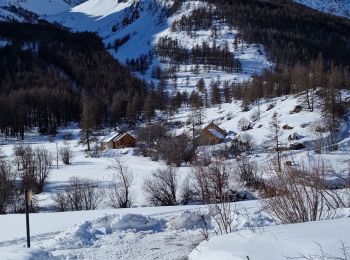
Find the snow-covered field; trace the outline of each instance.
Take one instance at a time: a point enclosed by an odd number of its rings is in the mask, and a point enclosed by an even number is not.
[[[202,260],[221,259],[219,260],[262,259],[276,260],[285,259],[348,259],[349,249],[350,238],[349,234],[350,220],[349,216],[346,218],[339,219],[288,225],[271,226],[260,230],[245,230],[226,235],[215,237],[208,242],[204,242],[191,253],[188,259],[195,260]],[[345,256],[343,251],[345,245]]]
[[[293,1],[310,7],[311,8],[324,12],[343,17],[350,18],[350,1],[348,0],[295,0]]]
[[[322,250],[328,254],[335,256],[342,256],[343,244],[347,253],[350,240],[349,233],[350,209],[344,210],[337,215],[337,219],[289,225],[275,225],[272,219],[261,211],[257,202],[253,201],[232,204],[235,232],[227,235],[214,236],[215,223],[209,229],[211,236],[210,241],[203,241],[201,216],[210,216],[207,206],[185,206],[107,210],[55,213],[40,213],[31,215],[32,249],[24,249],[26,241],[23,237],[24,231],[24,215],[9,215],[0,217],[0,227],[2,231],[0,238],[0,259],[7,259],[141,259],[188,259],[208,259],[212,260],[219,259],[250,259],[284,259],[285,257],[313,256],[320,255]]]
[[[348,232],[350,211],[346,209],[339,211],[335,220],[293,225],[279,225],[262,209],[258,200],[235,203],[231,205],[234,218],[234,234],[215,237],[215,223],[211,221],[211,240],[203,242],[201,214],[210,218],[212,211],[211,206],[197,205],[165,207],[149,207],[143,189],[143,181],[150,177],[153,171],[166,165],[162,162],[155,162],[149,158],[134,154],[134,149],[110,150],[104,151],[99,159],[87,157],[84,151],[86,147],[77,144],[79,130],[73,125],[61,130],[55,142],[51,142],[46,138],[34,133],[28,133],[23,141],[1,139],[2,143],[1,148],[8,158],[12,158],[14,146],[21,143],[30,144],[34,147],[43,146],[55,154],[56,148],[64,145],[63,135],[69,132],[73,134],[72,140],[68,141],[74,152],[73,164],[67,166],[60,163],[57,170],[55,162],[44,193],[36,196],[43,211],[52,211],[51,194],[63,189],[70,177],[75,176],[97,180],[103,188],[108,187],[113,178],[113,173],[107,168],[114,156],[121,159],[133,173],[135,178],[132,189],[135,208],[125,209],[110,209],[108,203],[101,204],[98,210],[90,211],[56,213],[52,212],[31,214],[32,250],[24,249],[25,241],[25,217],[21,214],[0,216],[0,259],[47,259],[57,257],[61,259],[185,259],[189,254],[191,259],[246,259],[246,255],[253,259],[280,259],[285,256],[294,257],[300,254],[320,254],[318,244],[329,254],[340,255],[341,241],[347,247],[350,243]],[[260,106],[261,116],[260,121],[256,121],[252,130],[247,131],[255,140],[258,147],[265,147],[267,138],[269,121],[275,112],[279,113],[280,126],[287,124],[294,128],[284,130],[281,139],[286,146],[293,141],[288,141],[288,135],[295,132],[302,137],[301,141],[307,143],[315,139],[311,126],[321,118],[320,113],[317,109],[313,112],[303,110],[299,113],[289,114],[302,99],[292,96],[262,101]],[[344,121],[340,141],[342,145],[338,151],[320,155],[309,149],[283,154],[296,161],[300,159],[317,160],[321,157],[328,167],[332,166],[337,172],[346,174],[348,170],[347,162],[349,151],[349,128]],[[252,107],[251,111],[241,113],[240,101],[206,109],[206,117],[203,124],[213,121],[226,130],[242,134],[237,125],[239,120],[243,117],[249,118],[258,107]],[[257,149],[250,158],[262,165],[270,158],[265,149]],[[191,165],[182,165],[178,170],[179,184],[187,176],[191,175]],[[185,122],[190,112],[187,108],[183,108],[172,120]],[[174,131],[181,132],[190,130],[185,126]],[[274,107],[269,109],[272,103]]]
[[[234,233],[216,237],[217,227],[213,220],[213,206],[197,205],[165,207],[150,207],[143,189],[144,181],[149,178],[156,169],[167,167],[163,161],[155,161],[138,154],[136,149],[105,150],[98,159],[86,155],[85,146],[78,144],[79,129],[74,125],[59,129],[59,134],[54,140],[38,135],[35,130],[26,134],[25,141],[0,138],[1,149],[10,161],[14,156],[14,146],[21,144],[28,144],[34,147],[43,146],[54,155],[60,147],[69,144],[73,151],[74,157],[71,165],[64,165],[59,160],[57,168],[55,159],[44,193],[35,196],[38,202],[40,213],[31,214],[32,249],[25,249],[25,217],[21,214],[0,216],[0,259],[172,259],[235,259],[283,259],[287,257],[314,256],[322,253],[320,249],[335,256],[340,256],[342,243],[346,248],[350,246],[349,226],[350,209],[343,209],[336,214],[337,219],[290,225],[278,225],[261,207],[259,200],[232,203],[231,207],[234,220]],[[212,80],[236,82],[249,79],[252,75],[274,66],[266,58],[262,46],[244,43],[235,51],[233,43],[238,31],[221,21],[215,21],[218,37],[212,39],[210,30],[196,31],[194,35],[179,31],[171,31],[170,24],[199,7],[207,7],[200,1],[187,1],[180,10],[168,17],[164,14],[172,1],[158,0],[127,1],[105,0],[90,0],[74,7],[69,6],[67,2],[75,6],[76,1],[53,0],[47,1],[28,0],[12,2],[51,21],[56,21],[76,31],[96,31],[107,45],[129,34],[131,38],[116,51],[110,48],[112,55],[123,62],[150,53],[160,37],[167,36],[177,39],[187,49],[208,39],[210,45],[214,39],[217,45],[223,46],[227,41],[230,49],[242,62],[242,72],[232,73],[216,70],[204,71],[201,65],[198,75],[190,72],[191,64],[181,65],[177,75],[178,90],[191,91],[199,78],[204,78],[207,84]],[[231,134],[223,144],[206,148],[213,150],[229,145],[234,135],[250,134],[256,145],[256,149],[249,157],[261,167],[273,157],[269,151],[269,126],[273,114],[277,113],[282,133],[280,137],[282,146],[287,147],[296,142],[302,142],[307,146],[303,150],[281,153],[287,160],[298,162],[323,161],[329,170],[345,176],[349,173],[350,121],[343,121],[338,140],[339,150],[318,155],[314,150],[313,142],[322,136],[313,130],[322,119],[320,110],[316,108],[314,112],[304,109],[299,112],[293,112],[297,105],[305,106],[302,102],[303,97],[288,96],[269,100],[261,100],[259,105],[251,106],[250,111],[243,112],[240,100],[205,109],[205,116],[201,128],[213,121]],[[121,160],[135,176],[131,189],[134,208],[126,209],[111,209],[107,195],[97,210],[74,212],[53,212],[52,195],[64,189],[71,177],[89,178],[96,181],[101,189],[107,189],[113,180],[113,171],[107,168],[116,157]],[[321,10],[348,17],[349,1],[339,1],[338,9],[334,9],[330,0],[317,5],[317,1],[296,0],[299,2]],[[171,130],[175,133],[191,132],[190,126],[186,124],[191,112],[189,108],[183,108],[169,120],[182,122],[184,126]],[[179,185],[192,173],[192,166],[183,164],[177,171]],[[151,67],[157,64],[165,68],[170,65],[154,57],[149,70],[139,76],[151,81]],[[203,241],[203,219],[209,219],[210,241]],[[253,122],[252,129],[243,133],[238,124],[243,118]],[[0,19],[11,13],[0,7]],[[293,134],[300,139],[292,142],[287,138]],[[0,6],[8,5],[10,1],[0,0]],[[72,134],[71,140],[62,139],[68,133]],[[234,168],[237,160],[230,158]],[[0,47],[8,43],[0,40]],[[338,178],[330,174],[330,180]],[[125,19],[132,20],[125,25]],[[259,110],[260,118],[255,117]],[[105,134],[112,130],[106,129]]]

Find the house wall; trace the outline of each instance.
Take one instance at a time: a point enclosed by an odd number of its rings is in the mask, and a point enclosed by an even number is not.
[[[226,136],[226,132],[222,129],[213,123],[211,123],[202,131],[210,129],[214,129],[219,132],[225,136]]]
[[[113,147],[114,149],[118,148],[131,147],[135,146],[136,142],[135,138],[132,136],[128,134],[126,134],[120,139],[114,142],[113,143]]]
[[[218,144],[220,143],[220,139],[215,136],[211,133],[209,131],[207,127],[206,129],[204,129],[198,138],[198,141],[199,145],[211,145]]]

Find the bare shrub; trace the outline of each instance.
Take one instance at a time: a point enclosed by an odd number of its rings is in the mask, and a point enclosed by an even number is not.
[[[270,198],[262,201],[263,208],[273,216],[277,220],[283,223],[296,223],[326,219],[332,218],[335,213],[335,209],[341,207],[345,207],[345,203],[343,199],[336,191],[327,189],[326,180],[326,170],[322,161],[314,164],[310,164],[307,168],[303,166],[299,169],[292,167],[282,167],[282,171],[278,171],[278,166],[274,164],[266,173],[270,178],[270,183],[276,188],[272,198],[268,190],[265,190],[265,195]]]
[[[62,160],[63,164],[68,165],[72,163],[73,156],[73,152],[70,146],[69,145],[65,145],[65,146],[60,148],[59,152],[61,160]]]
[[[257,175],[258,175],[257,164],[254,162],[250,161],[248,157],[244,156],[237,162],[238,168],[238,170],[240,181],[247,186],[256,188],[257,186],[256,182],[259,179]]]
[[[254,122],[258,121],[260,118],[260,114],[259,110],[255,110],[251,113],[250,118],[252,122]]]
[[[200,200],[205,203],[219,203],[227,201],[229,197],[230,184],[230,180],[232,176],[232,165],[223,159],[216,159],[208,166],[196,165],[193,169],[194,188],[199,196]]]
[[[295,257],[286,257],[286,259],[298,259],[303,260],[301,259],[308,260],[350,260],[350,252],[349,247],[347,247],[342,241],[340,249],[339,247],[340,255],[333,255],[326,252],[325,251],[321,244],[317,243],[316,244],[318,245],[320,253],[311,255],[307,255],[299,253],[299,256]]]
[[[131,207],[132,203],[131,187],[133,182],[133,174],[120,160],[116,158],[109,166],[108,168],[114,172],[113,179],[113,183],[110,189],[109,195],[111,206],[114,208],[127,208]]]
[[[51,195],[51,199],[55,202],[55,205],[54,206],[57,211],[63,212],[69,210],[69,205],[68,198],[67,194],[63,191],[58,191],[60,192],[54,193]]]
[[[166,206],[175,205],[177,201],[176,193],[178,188],[177,179],[177,173],[176,168],[170,166],[166,167],[168,168],[163,169],[159,169],[152,174],[152,178],[145,181],[144,185],[144,189],[147,195],[149,202],[154,205],[159,206]]]
[[[101,152],[101,146],[96,143],[95,143],[92,148],[89,154],[92,158],[100,158]]]
[[[254,138],[250,134],[246,133],[242,133],[244,134],[241,134],[235,138],[233,140],[231,144],[230,151],[236,156],[237,156],[245,152],[245,153],[250,154],[254,151],[254,148],[256,145]]]
[[[14,158],[15,163],[17,166],[17,170],[22,183],[22,187],[25,189],[34,189],[35,184],[35,180],[34,176],[35,172],[35,167],[34,152],[30,145],[28,146],[27,146],[22,145],[14,147],[15,160]]]
[[[202,223],[203,229],[202,227],[199,231],[201,235],[201,236],[205,241],[209,241],[210,233],[210,226],[211,226],[206,217],[204,214],[201,214],[200,218]]]
[[[25,211],[25,199],[24,190],[20,188],[14,188],[13,194],[12,195],[10,204],[8,206],[8,212],[11,213],[24,213]],[[33,195],[32,200],[29,206],[29,212],[35,213],[33,212],[38,212],[39,207],[37,197]]]
[[[189,137],[185,134],[183,134],[179,136],[169,136],[165,138],[165,137],[160,139],[159,144],[158,150],[159,158],[165,160],[167,164],[173,164],[177,166],[181,166],[181,163],[187,159],[186,157],[190,156],[191,152],[190,153],[191,149],[190,145],[191,141]]]
[[[215,212],[213,216],[213,220],[214,220],[218,228],[214,229],[216,233],[221,235],[224,234],[228,234],[234,232],[233,217],[230,203],[219,203],[221,204],[216,204],[212,206],[211,205],[210,211]]]
[[[180,194],[181,203],[185,205],[194,200],[195,195],[195,191],[192,189],[190,181],[188,177],[183,181],[181,188],[181,196]]]
[[[324,127],[321,122],[316,122],[310,126],[310,129],[313,134],[315,138],[314,143],[315,152],[319,154],[326,152],[326,131],[324,128]]]
[[[71,132],[64,132],[62,136],[63,140],[68,141],[73,139],[73,133]]]
[[[13,198],[14,188],[13,177],[14,177],[12,169],[10,163],[1,158],[0,159],[0,214],[4,214],[7,212],[7,208],[11,202],[12,196]]]
[[[166,134],[168,129],[164,126],[160,124],[151,124],[151,125],[144,127],[139,130],[138,141],[141,151],[144,156],[150,156],[152,159],[157,160],[157,154],[155,154],[155,149],[156,151],[158,146],[161,138],[166,137]]]
[[[69,184],[64,188],[64,191],[59,192],[53,195],[52,198],[54,200],[56,208],[61,211],[65,211],[69,210],[74,211],[89,210],[93,210],[97,208],[101,202],[103,198],[103,192],[98,186],[98,182],[88,179],[82,179],[77,177],[73,177],[69,180]]]
[[[252,123],[247,119],[243,117],[238,121],[238,128],[242,130],[240,131],[247,131],[253,128],[252,125]]]

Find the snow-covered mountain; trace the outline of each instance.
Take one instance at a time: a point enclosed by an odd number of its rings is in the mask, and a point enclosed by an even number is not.
[[[64,2],[65,2],[71,6],[76,6],[85,2],[87,0],[64,0]]]
[[[220,78],[221,80],[240,81],[247,79],[251,75],[257,73],[264,69],[272,66],[264,54],[264,49],[261,45],[247,44],[242,42],[239,48],[234,47],[235,38],[239,32],[221,20],[215,20],[213,26],[204,30],[198,30],[191,34],[181,30],[173,30],[172,25],[183,17],[187,16],[200,9],[216,8],[201,1],[185,1],[177,11],[173,10],[174,1],[154,0],[134,0],[124,1],[119,3],[113,0],[91,0],[64,12],[50,16],[48,20],[59,23],[76,31],[90,31],[97,32],[103,40],[112,55],[125,64],[132,59],[140,59],[147,57],[148,68],[140,76],[149,80],[154,80],[151,75],[154,68],[159,65],[163,70],[171,69],[170,62],[153,55],[159,38],[167,37],[173,40],[177,40],[180,45],[188,50],[197,44],[201,45],[205,41],[212,47],[214,42],[218,46],[224,47],[227,43],[232,54],[241,61],[242,71],[233,73],[215,69],[205,70],[204,65],[200,65],[198,73],[190,73],[195,64],[181,64],[177,73],[176,87],[192,89],[199,78],[204,78],[208,83],[213,78]],[[113,48],[116,41],[123,41],[118,48]],[[212,31],[215,27],[215,35]]]
[[[324,248],[327,254],[338,255],[343,242],[345,254],[350,244],[350,237],[346,228],[350,223],[348,203],[336,211],[328,209],[330,217],[338,219],[317,221],[301,224],[287,225],[280,222],[264,208],[257,191],[243,184],[238,175],[241,167],[246,167],[258,181],[268,179],[268,169],[274,161],[275,153],[279,151],[283,159],[283,165],[296,167],[308,163],[310,168],[322,163],[327,169],[326,183],[342,186],[347,179],[349,171],[350,132],[349,111],[340,119],[338,135],[334,143],[329,143],[332,132],[324,126],[323,99],[315,97],[316,88],[286,95],[280,94],[258,98],[247,107],[246,101],[238,98],[209,106],[203,106],[197,111],[185,103],[169,116],[163,111],[156,110],[153,120],[158,123],[158,116],[166,119],[171,135],[194,134],[195,127],[192,123],[194,112],[200,113],[201,121],[196,127],[198,131],[213,122],[227,132],[228,136],[220,144],[198,147],[198,155],[206,153],[210,156],[224,158],[232,173],[229,187],[231,191],[244,193],[244,199],[257,199],[232,203],[222,210],[229,210],[226,216],[231,234],[220,236],[220,205],[182,205],[182,195],[187,186],[194,185],[195,167],[187,161],[177,167],[175,179],[179,186],[176,192],[178,203],[172,207],[152,207],[145,189],[145,183],[153,178],[155,171],[167,168],[166,161],[141,155],[139,148],[107,149],[93,156],[86,151],[78,124],[69,124],[59,127],[57,137],[39,135],[36,127],[25,132],[25,139],[20,141],[14,137],[0,136],[0,159],[5,158],[12,162],[16,160],[15,149],[21,145],[30,145],[34,148],[45,147],[55,158],[56,167],[51,167],[50,176],[43,192],[33,196],[40,212],[31,215],[32,249],[24,249],[23,215],[0,215],[0,259],[201,259],[270,259],[297,258],[299,254],[315,256]],[[265,49],[263,45],[245,42],[238,29],[214,15],[209,25],[187,30],[178,26],[180,20],[191,20],[194,13],[205,15],[215,13],[216,6],[199,0],[12,0],[0,0],[0,20],[14,19],[19,21],[34,22],[42,19],[60,24],[76,32],[96,32],[104,42],[98,44],[104,52],[103,43],[112,56],[128,66],[141,78],[157,83],[163,78],[155,76],[157,69],[162,70],[170,92],[191,92],[201,77],[208,86],[211,81],[239,82],[246,80],[266,69],[274,68],[274,64],[268,60]],[[76,212],[43,212],[57,210],[57,195],[68,189],[69,183],[75,177],[92,180],[101,193],[96,193],[96,199],[100,200],[96,210]],[[227,50],[223,56],[238,59],[241,67],[236,69],[226,69],[222,66],[173,59],[160,54],[159,42],[172,42],[187,54],[196,46],[206,45],[208,49]],[[114,157],[119,159],[133,180],[131,187],[133,209],[112,209],[110,191],[116,179],[116,173],[111,166]],[[331,12],[331,0],[325,0],[318,6],[315,1],[294,0],[322,11]],[[65,146],[75,156],[70,165],[60,162],[59,154]],[[73,63],[77,78],[84,78],[93,74],[80,74],[80,68],[86,56],[80,56]],[[90,85],[100,87],[99,80],[109,82],[117,76],[114,72],[109,78],[99,73]],[[272,83],[256,81],[263,87],[279,90],[284,84],[283,79]],[[349,91],[340,91],[339,98],[344,103],[350,103]],[[96,136],[96,140],[109,133],[113,128],[100,128]],[[127,87],[126,70],[116,81]],[[88,61],[93,68],[106,74],[106,68]],[[87,55],[96,58],[96,47],[87,50]],[[0,38],[0,48],[9,45],[10,40]],[[65,53],[76,52],[79,46],[64,53],[57,59],[66,59]],[[307,107],[309,95],[316,107],[311,109]],[[237,143],[241,146],[247,146],[245,153],[234,147]],[[25,51],[38,45],[24,43]],[[343,1],[344,14],[349,1]],[[335,82],[339,74],[330,74]],[[278,139],[277,149],[271,139]],[[131,126],[130,130],[136,134],[138,130]],[[120,91],[107,96],[119,96]],[[306,74],[306,78],[311,80],[312,74]],[[68,45],[64,42],[53,46]],[[16,99],[13,107],[19,107]],[[45,40],[42,45],[48,45],[49,41]],[[238,152],[239,157],[229,153]],[[111,84],[111,89],[115,90],[115,84]],[[104,55],[114,62],[110,55]],[[138,126],[144,126],[142,120]]]
[[[350,18],[350,1],[348,0],[293,0],[296,2],[310,7],[311,8],[324,12],[343,17]]]
[[[44,0],[40,1],[36,0],[0,0],[0,21],[3,20],[5,21],[10,20],[16,20],[22,22],[35,22],[39,18],[45,18],[47,16],[67,11],[71,8],[80,4],[86,0]]]
[[[26,10],[27,11],[32,12],[39,15],[50,15],[62,12],[70,9],[72,7],[65,2],[66,1],[60,0],[46,0],[42,1],[32,0],[1,0],[0,5],[2,8],[10,6],[20,7]]]
[[[256,44],[247,44],[241,41],[238,47],[235,43],[239,31],[219,19],[214,19],[212,26],[189,33],[183,30],[173,30],[171,26],[182,18],[200,10],[214,10],[216,6],[210,6],[202,1],[186,1],[176,8],[174,7],[175,1],[155,0],[129,0],[125,1],[107,0],[90,0],[74,7],[69,6],[64,0],[43,1],[37,4],[35,0],[20,0],[13,2],[9,0],[2,0],[1,6],[8,6],[12,5],[35,14],[40,18],[53,22],[59,23],[75,31],[86,31],[97,32],[113,56],[123,63],[133,60],[146,60],[147,68],[137,74],[148,81],[157,81],[151,74],[157,66],[164,70],[172,70],[171,62],[154,55],[157,43],[162,38],[166,37],[172,40],[177,40],[182,47],[188,50],[205,42],[211,46],[215,45],[222,48],[227,45],[230,51],[240,62],[242,66],[241,71],[225,71],[221,69],[204,67],[204,64],[197,66],[197,71],[193,74],[194,64],[180,64],[176,73],[176,82],[171,82],[182,90],[191,90],[199,79],[203,78],[207,84],[213,79],[236,81],[246,80],[252,75],[272,66],[272,64],[267,60],[263,46]],[[0,14],[19,20],[24,20],[15,12],[9,13],[9,8],[2,7]],[[115,42],[121,42],[117,48]]]

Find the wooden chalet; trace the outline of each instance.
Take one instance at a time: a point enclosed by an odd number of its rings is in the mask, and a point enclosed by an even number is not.
[[[226,131],[222,129],[218,126],[212,122],[210,124],[203,129],[197,139],[199,145],[212,145],[221,143],[226,137]]]
[[[129,147],[134,147],[136,143],[136,138],[128,132],[122,133],[120,133],[114,132],[103,138],[100,142],[103,148],[108,149],[117,149]]]

